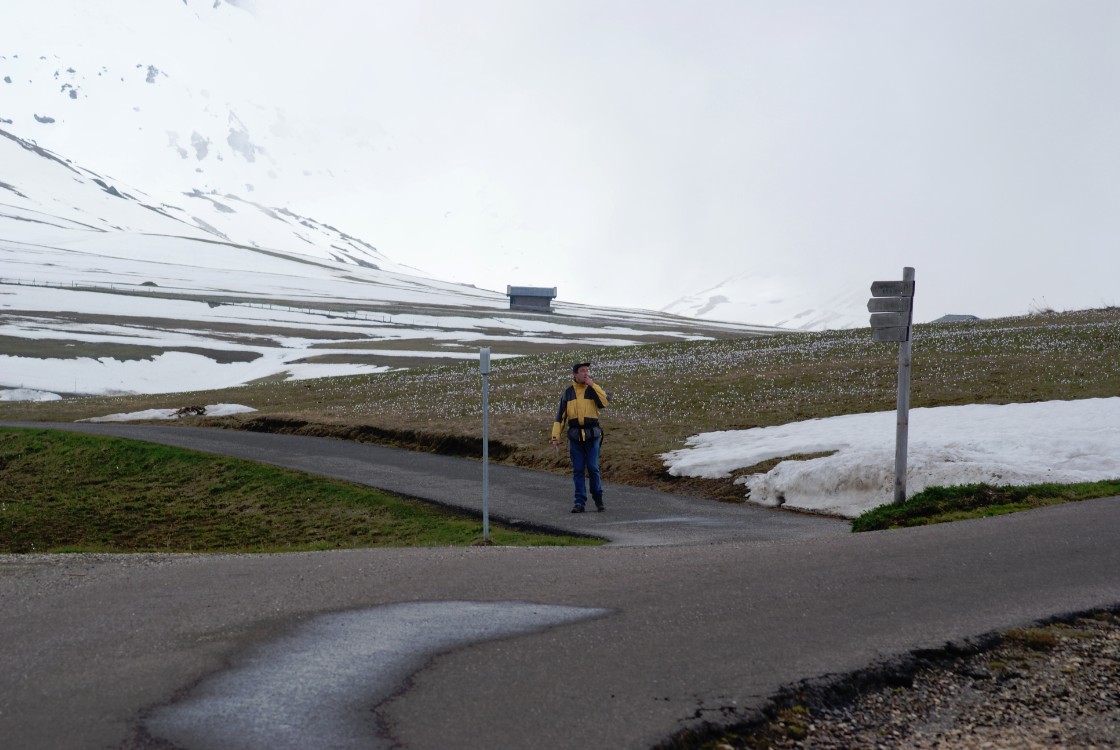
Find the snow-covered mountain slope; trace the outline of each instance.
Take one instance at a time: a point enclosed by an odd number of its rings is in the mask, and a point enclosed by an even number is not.
[[[698,321],[650,312],[555,304],[556,314],[511,312],[505,293],[445,282],[413,273],[360,240],[306,218],[227,196],[194,192],[159,199],[94,172],[12,134],[0,130],[0,350],[0,388],[58,393],[171,392],[230,386],[261,379],[298,378],[377,371],[443,359],[476,357],[479,345],[492,347],[495,358],[534,351],[771,332],[765,328]]]
[[[60,231],[85,231],[89,233],[125,232],[170,235],[237,246],[254,247],[415,275],[419,272],[391,261],[372,246],[334,228],[283,209],[273,209],[232,196],[194,191],[179,194],[165,193],[160,199],[84,168],[33,143],[0,129],[0,157],[4,166],[0,184],[0,199],[8,216],[18,215],[27,223],[26,230],[36,223],[35,238],[43,240],[42,227],[55,224]],[[5,238],[18,241],[22,234],[15,223],[5,230]]]
[[[765,325],[804,331],[868,327],[869,318],[866,306],[870,293],[870,279],[861,278],[841,279],[830,277],[821,279],[808,275],[798,277],[747,273],[730,277],[715,286],[681,298],[662,308],[664,312],[710,320],[750,320]]]
[[[318,189],[342,176],[347,164],[336,155],[369,147],[364,134],[340,135],[336,128],[327,143],[316,126],[317,118],[345,116],[338,112],[289,112],[276,106],[270,92],[260,89],[267,77],[253,75],[252,51],[266,43],[267,29],[246,9],[250,4],[191,0],[115,0],[110,12],[98,4],[40,0],[6,7],[0,37],[0,127],[119,180],[156,192],[167,190],[215,192],[238,195],[272,205],[286,205],[283,197]]]
[[[336,194],[361,180],[376,129],[350,120],[357,90],[317,99],[331,105],[286,111],[274,103],[294,100],[269,86],[331,87],[331,77],[296,48],[286,55],[259,54],[275,42],[267,22],[270,6],[245,0],[115,0],[111,7],[60,0],[40,0],[6,7],[0,30],[0,387],[35,389],[59,393],[156,392],[221,387],[263,378],[299,378],[382,370],[444,358],[476,356],[479,345],[491,346],[496,357],[544,350],[770,332],[767,327],[700,321],[652,312],[587,307],[556,301],[554,315],[511,312],[505,293],[437,280],[409,266],[407,258],[389,258],[368,242],[291,209],[308,195]],[[258,76],[264,58],[285,70]],[[522,279],[493,279],[495,291]]]

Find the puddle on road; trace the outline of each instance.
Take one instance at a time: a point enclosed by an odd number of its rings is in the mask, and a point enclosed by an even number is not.
[[[157,709],[144,724],[149,734],[188,750],[278,750],[315,747],[345,748],[388,748],[389,743],[378,736],[372,708],[393,694],[405,678],[424,665],[433,655],[478,642],[537,631],[606,615],[610,610],[508,602],[451,601],[404,603],[319,616],[281,637],[253,647],[235,660],[232,668],[204,680],[181,701]]]

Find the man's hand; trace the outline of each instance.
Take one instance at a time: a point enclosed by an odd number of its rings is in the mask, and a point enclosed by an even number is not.
[[[587,373],[585,377],[583,382],[587,385],[589,386],[594,384],[594,381],[590,373]]]
[[[559,440],[555,438],[550,439],[550,443],[554,450],[554,452],[558,452],[559,448]]]

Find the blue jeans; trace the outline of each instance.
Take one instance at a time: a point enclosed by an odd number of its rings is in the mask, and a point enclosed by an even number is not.
[[[603,491],[601,480],[599,462],[601,438],[582,442],[569,439],[569,452],[573,470],[574,494],[574,504],[581,507],[585,506],[587,499],[585,483],[585,473],[590,477],[591,493],[593,499],[597,502],[601,502]]]

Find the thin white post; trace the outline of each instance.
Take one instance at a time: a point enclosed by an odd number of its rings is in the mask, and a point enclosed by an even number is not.
[[[488,470],[488,380],[490,369],[490,348],[480,348],[480,372],[482,376],[482,434],[483,488],[483,541],[490,542],[489,525],[489,493]]]

